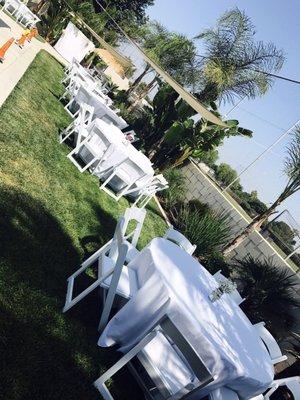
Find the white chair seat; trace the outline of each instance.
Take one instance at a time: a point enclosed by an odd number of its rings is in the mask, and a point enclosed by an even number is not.
[[[124,266],[121,274],[117,289],[117,293],[122,296],[126,298],[131,298],[138,290],[138,286],[136,272],[132,269]],[[113,266],[113,262],[109,257],[105,257],[102,268],[103,274],[106,274]],[[102,287],[109,288],[111,283],[112,276],[109,276],[101,285]]]
[[[221,387],[213,391],[209,394],[209,399],[212,400],[239,400],[237,393],[230,389],[225,387]]]
[[[195,379],[195,375],[188,365],[162,333],[158,332],[157,336],[148,344],[145,347],[142,351],[143,354],[159,376],[164,382],[173,395],[176,393]]]

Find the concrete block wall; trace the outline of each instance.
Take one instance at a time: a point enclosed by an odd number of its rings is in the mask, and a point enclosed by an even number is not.
[[[199,169],[196,164],[191,161],[181,169],[186,179],[186,200],[197,199],[204,203],[207,203],[214,210],[218,212],[225,212],[230,214],[231,220],[231,226],[233,237],[248,225],[249,221],[239,209],[239,206],[235,207],[215,184],[212,180]],[[272,258],[276,264],[285,268],[291,268],[261,234],[255,231],[237,248],[231,253],[231,258],[243,259],[245,257],[249,254],[258,259],[268,258]]]

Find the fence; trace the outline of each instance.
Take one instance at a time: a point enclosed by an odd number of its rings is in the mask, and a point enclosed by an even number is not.
[[[232,238],[248,225],[251,219],[247,214],[229,194],[223,191],[203,172],[199,168],[196,163],[191,160],[187,165],[181,169],[186,179],[186,200],[197,199],[207,204],[214,210],[218,212],[226,212],[231,216],[232,234]],[[241,259],[250,254],[254,257],[260,259],[268,258],[273,259],[276,264],[284,268],[287,267],[298,273],[300,269],[290,260],[284,260],[285,256],[282,252],[271,243],[259,231],[254,231],[247,239],[230,254],[230,258],[236,258]]]

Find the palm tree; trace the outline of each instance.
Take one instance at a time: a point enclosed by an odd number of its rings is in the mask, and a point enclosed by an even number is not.
[[[262,224],[268,217],[274,213],[279,205],[285,200],[300,190],[300,126],[297,126],[294,131],[293,138],[287,150],[287,158],[286,156],[284,171],[288,179],[285,187],[282,192],[274,202],[267,210],[256,216],[248,226],[223,249],[223,254],[227,254],[238,246],[256,229],[260,228]]]
[[[300,302],[295,288],[298,284],[298,280],[294,279],[295,275],[286,269],[276,265],[271,261],[267,259],[263,260],[257,260],[250,256],[242,260],[236,261],[233,267],[233,275],[242,286],[238,289],[245,300],[242,304],[242,308],[254,324],[263,320],[277,338],[286,337],[286,333],[292,331],[295,320],[293,313],[299,312]]]
[[[200,71],[199,79],[200,89],[196,95],[201,102],[214,101],[219,98],[232,100],[235,96],[252,98],[264,94],[272,84],[272,78],[265,74],[280,70],[284,61],[283,52],[277,49],[273,43],[264,43],[260,41],[255,41],[255,29],[249,17],[242,11],[236,8],[223,14],[218,21],[216,28],[212,29],[208,29],[196,36],[195,39],[200,39],[204,42],[205,50],[205,54],[201,56],[197,66]]]
[[[183,35],[169,31],[162,25],[155,21],[140,28],[139,34],[140,38],[139,40],[140,44],[146,52],[148,56],[162,67],[175,79],[182,83],[188,83],[192,78],[192,70],[191,66],[196,54],[196,50],[193,42]],[[129,93],[137,86],[148,73],[153,72],[153,70],[150,65],[146,63],[143,71],[135,80],[132,84],[129,90]],[[155,83],[155,78],[151,83],[150,87]]]

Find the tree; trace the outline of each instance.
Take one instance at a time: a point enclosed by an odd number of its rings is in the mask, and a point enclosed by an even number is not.
[[[269,229],[274,233],[279,236],[279,237],[283,242],[284,244],[292,249],[295,244],[296,244],[295,237],[297,233],[287,224],[283,221],[273,221],[268,225],[268,229]]]
[[[234,180],[236,179],[238,174],[237,173],[231,166],[225,163],[222,163],[218,166],[216,166],[215,171],[216,178],[224,185],[227,186]]]
[[[178,80],[182,84],[190,82],[192,75],[187,71],[191,71],[190,66],[196,54],[196,49],[192,41],[185,36],[180,34],[168,31],[165,27],[158,22],[154,21],[140,28],[138,41],[150,58],[155,61],[171,75],[174,79]],[[135,80],[128,91],[131,92],[142,80],[148,73],[153,72],[152,68],[147,62],[144,69],[144,70]]]
[[[281,69],[284,61],[283,52],[277,49],[273,43],[266,43],[259,41],[255,41],[255,29],[249,17],[242,11],[236,8],[223,14],[214,29],[208,29],[196,36],[196,39],[201,39],[205,47],[205,51],[204,56],[200,57],[197,67],[200,71],[199,78],[199,90],[196,95],[200,101],[205,102],[220,99],[232,100],[235,96],[242,97],[254,98],[265,93],[272,84],[272,80],[270,76],[266,75],[261,72],[275,72]]]
[[[199,152],[198,156],[198,160],[204,163],[210,167],[212,168],[215,164],[218,159],[219,156],[217,148],[203,152]]]
[[[269,216],[273,214],[281,203],[288,198],[300,190],[300,126],[295,128],[293,138],[287,150],[287,158],[286,156],[284,171],[287,177],[287,182],[285,187],[282,192],[274,202],[267,210],[260,214],[255,217],[252,221],[245,229],[224,248],[223,253],[227,254],[238,246],[256,229],[260,228],[263,223]]]
[[[246,300],[242,303],[242,307],[253,323],[265,321],[267,326],[277,338],[286,337],[287,331],[292,331],[295,320],[293,316],[293,311],[300,307],[300,303],[295,291],[298,281],[294,279],[294,274],[276,265],[271,261],[266,259],[262,261],[249,257],[242,260],[236,261],[232,267],[234,272],[233,273],[241,284],[239,288],[241,295]]]
[[[127,17],[131,17],[138,25],[145,23],[147,20],[146,11],[147,7],[154,5],[154,0],[98,0],[96,1],[94,0],[94,6],[97,13],[103,13],[103,9],[99,6],[99,2],[103,7],[109,11],[113,9],[116,10],[114,17],[117,23],[122,23]]]
[[[166,92],[164,92],[159,101],[156,97],[153,102],[154,112],[158,111],[159,123],[159,128],[156,126],[153,134],[147,139],[147,146],[151,146],[153,136],[156,137],[156,132],[164,131],[164,127],[174,120],[173,124],[167,129],[161,139],[155,143],[155,147],[149,152],[149,156],[156,167],[162,170],[171,167],[176,167],[180,165],[190,156],[197,158],[202,156],[204,152],[213,150],[221,144],[225,137],[233,136],[237,135],[252,136],[252,132],[246,129],[239,127],[237,120],[229,120],[225,121],[226,127],[214,124],[201,118],[196,122],[192,119],[188,117],[191,111],[191,107],[187,106],[184,102],[175,103],[176,95],[168,99],[168,103],[169,111],[165,113],[166,107],[162,106],[164,111],[161,114],[157,103],[164,100]],[[216,109],[216,105],[212,104],[210,109],[215,115],[220,116]]]

